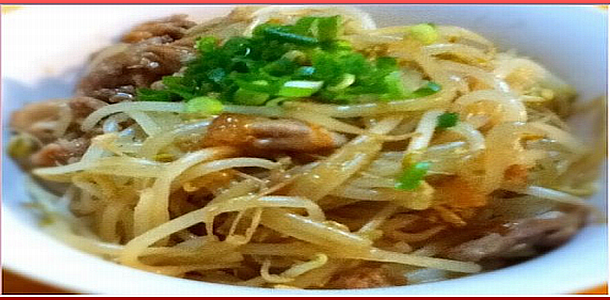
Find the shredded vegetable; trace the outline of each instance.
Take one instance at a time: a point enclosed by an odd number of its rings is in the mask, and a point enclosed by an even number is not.
[[[399,178],[395,186],[397,189],[404,190],[413,190],[420,186],[423,179],[426,175],[431,166],[431,162],[420,162],[413,164],[405,169],[402,174]]]
[[[350,6],[239,7],[227,16],[197,24],[179,15],[137,26],[121,42],[94,56],[74,98],[32,103],[11,115],[10,127],[16,132],[8,146],[8,154],[33,177],[26,186],[33,200],[28,206],[40,215],[43,228],[69,245],[125,266],[181,278],[243,286],[286,289],[369,288],[445,280],[489,270],[542,254],[577,233],[597,211],[585,198],[595,192],[596,168],[605,156],[605,101],[590,103],[587,120],[598,120],[599,145],[584,143],[565,117],[585,109],[572,107],[573,89],[534,61],[500,49],[481,36],[464,28],[427,23],[378,28],[367,14]]]

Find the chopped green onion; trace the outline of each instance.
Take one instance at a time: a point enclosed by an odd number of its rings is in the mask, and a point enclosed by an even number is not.
[[[402,73],[399,71],[394,71],[387,75],[384,79],[387,86],[388,92],[387,97],[389,100],[398,99],[403,97],[407,94],[406,89],[402,81]]]
[[[407,99],[418,98],[420,98],[432,95],[438,92],[442,89],[441,85],[438,84],[434,82],[428,82],[425,86],[418,89],[407,96]]]
[[[295,73],[296,76],[306,77],[310,77],[315,73],[316,69],[313,67],[308,66],[305,66],[298,68]]]
[[[356,76],[352,74],[346,73],[344,73],[341,82],[333,86],[331,86],[327,87],[327,90],[334,92],[342,90],[348,87],[354,83],[355,82]]]
[[[215,37],[209,36],[207,37],[203,37],[197,40],[196,45],[195,43],[195,48],[203,53],[207,53],[212,51],[216,46],[218,42],[218,41]]]
[[[314,35],[321,41],[331,41],[335,39],[339,36],[341,27],[341,16],[333,16],[331,17],[323,17],[317,18],[317,31]]]
[[[162,77],[163,89],[159,91],[140,87],[137,91],[137,101],[185,101],[203,96],[213,98],[226,104],[265,105],[279,105],[282,101],[272,102],[279,97],[291,99],[314,96],[314,100],[329,103],[346,104],[420,97],[436,92],[433,86],[423,88],[412,93],[403,86],[401,73],[397,60],[390,57],[379,57],[371,59],[356,51],[348,41],[339,40],[344,29],[341,16],[330,16],[326,17],[305,17],[298,19],[294,25],[262,24],[255,28],[251,37],[237,36],[229,38],[221,43],[219,39],[212,37],[201,37],[195,42],[196,57],[185,64],[179,75]]]
[[[188,85],[189,79],[181,76],[165,76],[162,80],[163,85],[169,90],[183,98],[190,99],[196,97],[196,92],[194,88]]]
[[[221,68],[217,68],[210,70],[207,75],[213,82],[217,83],[221,83],[226,76],[227,75],[225,70]]]
[[[249,81],[238,79],[237,81],[236,79],[236,84],[242,89],[263,93],[272,94],[276,89],[276,87],[272,86],[269,82],[265,80],[261,80]]]
[[[428,23],[423,23],[414,26],[410,28],[409,32],[412,37],[424,44],[427,45],[434,43],[438,38],[439,34],[436,28]]]
[[[279,96],[288,97],[307,97],[312,95],[321,89],[323,85],[324,81],[288,81],[281,87],[278,93]]]
[[[317,22],[318,17],[310,17],[306,16],[299,19],[294,25],[292,29],[293,32],[306,35],[313,35],[312,28],[313,26],[314,28],[314,23]]]
[[[278,26],[264,26],[259,29],[258,32],[263,35],[269,38],[276,39],[276,40],[291,43],[298,45],[310,46],[314,46],[318,44],[319,40],[313,37],[298,34],[289,32],[285,30]]]
[[[25,134],[19,134],[12,137],[9,142],[8,148],[8,152],[11,157],[16,158],[24,158],[32,154],[36,147],[35,142],[33,138]]]
[[[419,162],[414,164],[413,164],[406,168],[403,173],[399,178],[397,183],[395,184],[395,188],[401,190],[413,190],[419,187],[423,179],[426,175],[431,166],[431,162]]]
[[[237,90],[234,96],[234,101],[238,104],[247,105],[251,105],[256,106],[264,104],[266,102],[270,95],[266,93],[257,92],[241,88]]]
[[[329,46],[330,50],[341,51],[349,51],[353,50],[353,47],[351,43],[347,41],[343,40],[335,40],[337,41],[333,41]]]
[[[275,107],[280,106],[285,102],[291,100],[288,98],[283,97],[280,97],[273,99],[266,102],[265,105],[266,106],[271,107]]]
[[[341,16],[337,15],[338,16],[322,17],[304,17],[298,20],[292,28],[292,32],[300,34],[313,36],[321,41],[331,41],[337,38],[340,34],[342,28],[341,23]]]
[[[139,88],[136,93],[137,99],[141,101],[160,101],[167,102],[180,100],[181,98],[180,96],[169,90],[157,90],[146,88]]]
[[[192,114],[207,115],[213,115],[221,113],[223,111],[224,107],[222,103],[219,100],[209,97],[202,96],[202,97],[193,98],[187,102],[185,107],[186,113]]]
[[[459,119],[459,117],[458,113],[443,113],[442,115],[438,116],[437,121],[437,128],[448,128],[452,127],[456,125]]]
[[[275,77],[279,77],[283,76],[290,75],[299,67],[299,63],[284,57],[272,62],[261,68],[261,71],[267,74]],[[274,80],[277,78],[269,78]]]
[[[307,58],[306,54],[304,52],[296,50],[292,50],[284,54],[282,57],[291,61],[300,62],[304,62]]]

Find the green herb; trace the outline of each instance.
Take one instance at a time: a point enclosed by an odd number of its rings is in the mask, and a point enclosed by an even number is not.
[[[236,103],[243,105],[249,105],[256,106],[264,104],[270,95],[266,93],[258,92],[241,88],[235,92],[234,99]]]
[[[299,68],[295,71],[295,76],[299,78],[310,78],[316,71],[315,67],[308,66],[304,66]]]
[[[278,93],[279,96],[288,97],[307,97],[312,95],[322,88],[323,82],[319,81],[288,81],[281,87]]]
[[[254,29],[251,37],[233,37],[223,42],[213,37],[202,37],[196,41],[197,56],[185,65],[184,71],[178,76],[165,76],[162,80],[164,88],[159,90],[143,88],[137,90],[137,99],[144,101],[182,101],[211,96],[221,103],[247,105],[278,105],[285,101],[308,97],[320,102],[349,104],[358,102],[385,101],[424,97],[440,91],[440,86],[432,82],[415,91],[407,91],[402,81],[402,74],[395,58],[381,57],[370,59],[355,51],[350,43],[340,39],[343,29],[341,16],[328,17],[302,17],[293,25],[261,24]]]
[[[224,107],[222,103],[216,99],[209,97],[198,97],[190,100],[186,102],[186,106],[185,110],[187,114],[209,115],[213,115],[221,113],[223,111]]]
[[[169,90],[155,90],[147,88],[141,88],[137,90],[136,95],[137,99],[141,101],[178,101],[182,99],[180,96]]]
[[[403,83],[402,84],[401,72],[395,71],[384,77],[384,81],[387,86],[387,97],[391,99],[402,98],[406,97],[407,93],[406,89]]]
[[[203,53],[208,53],[214,50],[214,49],[219,42],[215,37],[214,37],[208,36],[210,37],[203,37],[197,40],[195,47],[198,50]]]
[[[442,115],[438,116],[437,121],[437,128],[449,128],[454,126],[458,123],[459,117],[460,116],[456,113],[443,113]]]
[[[257,27],[253,34],[260,35],[272,40],[277,40],[281,42],[292,43],[296,45],[313,46],[317,45],[319,42],[319,40],[313,37],[298,34],[290,32],[286,26],[273,25],[265,24]]]
[[[275,107],[283,105],[283,103],[290,100],[290,98],[280,97],[278,97],[265,103],[265,106],[271,107]]]
[[[7,149],[10,156],[14,158],[24,158],[32,154],[37,148],[35,140],[30,136],[24,133],[15,135],[10,139],[9,144]]]
[[[348,87],[354,83],[356,79],[356,76],[352,74],[345,73],[344,75],[343,73],[342,79],[340,82],[333,86],[329,86],[328,85],[327,90],[335,92],[338,91],[342,90]]]
[[[418,89],[407,96],[406,98],[412,99],[413,98],[420,98],[432,95],[440,91],[442,87],[438,84],[434,82],[427,82],[426,85]]]
[[[395,184],[395,188],[401,190],[413,190],[419,187],[423,179],[427,173],[431,166],[431,162],[417,162],[417,163],[409,165],[403,172],[399,178],[397,183]]]
[[[424,44],[427,45],[434,43],[438,39],[439,35],[435,25],[430,23],[423,23],[414,26],[410,28],[409,32],[412,37]]]
[[[313,34],[321,41],[332,41],[336,39],[340,35],[341,27],[341,18],[338,16],[333,16],[329,17],[321,17],[317,18],[317,29]]]

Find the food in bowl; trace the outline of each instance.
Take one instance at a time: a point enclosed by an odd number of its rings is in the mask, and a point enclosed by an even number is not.
[[[491,42],[467,29],[437,24],[418,24],[378,29],[367,15],[351,8],[242,7],[225,17],[198,25],[181,15],[137,25],[120,42],[94,54],[73,98],[33,103],[14,113],[10,123],[16,134],[8,147],[11,154],[31,175],[32,207],[41,213],[44,229],[72,246],[121,264],[153,272],[197,280],[249,286],[284,288],[365,288],[411,284],[441,280],[504,267],[538,255],[567,241],[594,215],[594,208],[581,198],[592,193],[598,161],[605,156],[597,147],[589,147],[570,134],[564,119],[581,109],[572,105],[575,94],[570,86],[535,62],[512,52],[499,52]]]

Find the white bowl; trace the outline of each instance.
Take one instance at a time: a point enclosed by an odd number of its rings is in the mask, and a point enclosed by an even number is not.
[[[2,151],[2,266],[46,283],[77,292],[118,294],[275,295],[296,294],[337,295],[476,294],[536,294],[577,292],[603,284],[608,278],[607,225],[590,225],[567,244],[547,254],[518,265],[492,272],[442,282],[400,287],[359,290],[310,291],[276,290],[227,286],[172,278],[120,266],[70,248],[41,232],[32,213],[20,205],[27,200],[23,183],[24,175]],[[228,6],[123,6],[45,6],[27,7],[2,16],[2,47],[3,145],[8,140],[9,132],[6,126],[10,113],[29,102],[71,95],[77,76],[91,53],[110,43],[131,26],[141,21],[180,12],[202,20],[226,14],[232,9]],[[376,5],[362,7],[382,26],[422,22],[457,25],[471,29],[489,38],[505,49],[514,48],[538,61],[575,86],[584,100],[606,94],[607,77],[607,13],[595,7],[571,6],[520,6]],[[604,171],[603,188],[592,200],[605,210],[607,183]],[[586,136],[588,128],[581,128]]]

